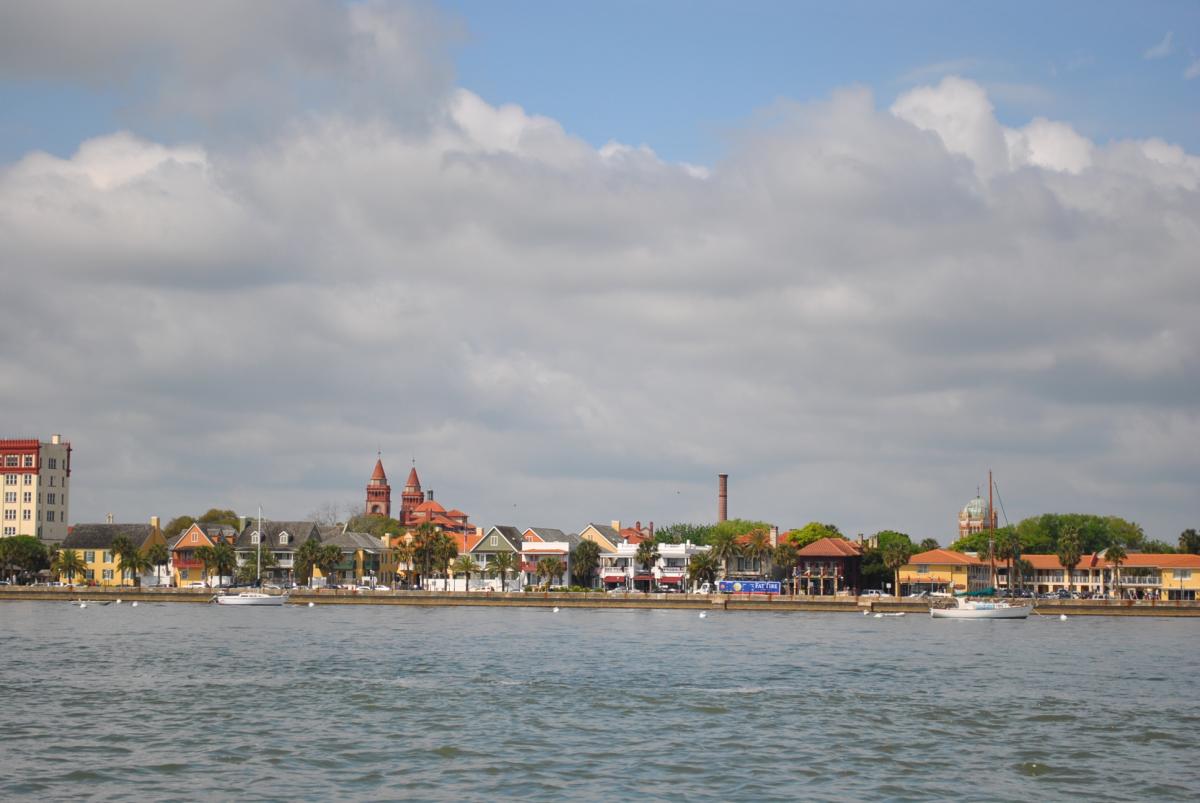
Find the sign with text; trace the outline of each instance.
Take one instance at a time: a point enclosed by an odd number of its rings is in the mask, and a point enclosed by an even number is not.
[[[758,593],[781,594],[781,581],[757,581],[723,580],[718,582],[718,590],[722,593]]]

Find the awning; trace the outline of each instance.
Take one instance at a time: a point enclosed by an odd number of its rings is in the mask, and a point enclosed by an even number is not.
[[[638,574],[633,578],[637,581],[650,581],[654,579],[653,575],[647,574]]]
[[[679,584],[683,578],[678,577],[663,577],[658,581],[662,584]]]
[[[602,577],[605,582],[622,582],[626,579],[626,575],[622,574],[607,574]]]

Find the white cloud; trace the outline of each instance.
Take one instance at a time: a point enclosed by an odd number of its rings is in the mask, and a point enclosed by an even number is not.
[[[1165,58],[1174,52],[1173,32],[1169,31],[1164,36],[1162,40],[1148,49],[1143,54],[1143,58],[1149,60]]]
[[[359,495],[380,445],[394,474],[415,454],[425,483],[481,521],[581,527],[588,519],[712,519],[714,473],[733,474],[733,513],[791,524],[832,519],[850,533],[891,526],[948,540],[956,513],[990,465],[1000,473],[1011,517],[1074,508],[1135,517],[1162,539],[1195,522],[1194,490],[1178,480],[1200,470],[1191,442],[1198,426],[1200,158],[1162,140],[1092,143],[1063,122],[1039,118],[1015,129],[999,124],[983,87],[957,77],[904,93],[888,111],[863,88],[842,89],[818,104],[779,103],[743,126],[727,159],[701,169],[664,160],[649,147],[612,142],[596,150],[551,119],[454,89],[432,94],[426,128],[349,107],[312,112],[250,143],[176,145],[122,132],[89,140],[67,160],[34,153],[0,170],[0,234],[6,331],[22,333],[0,343],[0,404],[16,434],[62,432],[75,443],[74,518],[167,516],[222,504],[248,509],[261,501],[280,519]]]
[[[1183,74],[1183,77],[1187,80],[1191,80],[1200,77],[1200,59],[1195,59],[1186,69]]]

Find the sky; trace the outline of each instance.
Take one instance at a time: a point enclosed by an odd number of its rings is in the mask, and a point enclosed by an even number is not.
[[[889,528],[950,542],[958,511],[994,471],[1007,519],[1060,511],[1122,515],[1167,542],[1200,520],[1200,8],[1192,3],[546,3],[106,2],[20,1],[0,5],[0,400],[4,437],[63,436],[74,444],[71,520],[142,520],[225,507],[290,520],[328,505],[357,505],[380,450],[397,496],[412,460],[439,502],[468,511],[475,523],[580,529],[590,521],[713,521],[718,473],[730,473],[730,514],[792,527],[823,520],[851,535]]]

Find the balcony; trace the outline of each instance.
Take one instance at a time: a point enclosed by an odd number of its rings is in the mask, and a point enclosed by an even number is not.
[[[197,559],[191,558],[175,558],[172,562],[175,569],[198,569],[203,567],[203,562]]]

